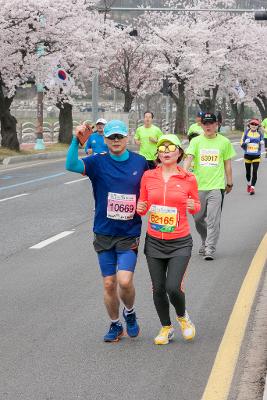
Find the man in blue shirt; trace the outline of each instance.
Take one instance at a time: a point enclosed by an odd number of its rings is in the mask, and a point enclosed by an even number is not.
[[[85,149],[85,153],[89,155],[93,154],[94,155],[108,152],[108,148],[104,140],[104,128],[107,122],[104,118],[99,118],[96,122],[96,131],[91,135],[90,136],[86,143]]]
[[[125,124],[121,121],[114,120],[107,123],[104,130],[105,141],[109,149],[109,153],[78,159],[78,140],[76,136],[83,127],[77,127],[76,132],[67,155],[66,168],[70,171],[81,173],[88,176],[92,183],[95,202],[95,213],[93,230],[95,235],[94,242],[94,248],[97,253],[100,267],[103,278],[104,294],[104,302],[111,321],[109,330],[104,337],[104,341],[109,342],[118,341],[123,334],[123,327],[119,319],[119,313],[120,299],[124,305],[123,316],[125,320],[127,332],[130,337],[136,337],[139,333],[139,328],[134,307],[135,293],[133,282],[133,276],[136,264],[139,239],[141,232],[141,218],[136,212],[136,205],[139,195],[141,178],[148,166],[144,157],[127,150],[128,130]]]

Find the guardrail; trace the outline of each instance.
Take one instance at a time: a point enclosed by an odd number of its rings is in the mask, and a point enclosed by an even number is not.
[[[35,142],[36,138],[36,135],[37,127],[34,123],[30,122],[25,122],[18,125],[18,129],[17,131],[18,135],[18,139],[20,144],[25,143],[31,143]],[[44,121],[43,126],[43,138],[45,142],[56,142],[58,141],[59,131],[59,122],[51,123]],[[73,125],[74,129],[79,125],[83,123],[83,121],[78,121],[74,120]]]
[[[35,142],[36,138],[36,134],[37,128],[35,124],[31,122],[25,122],[18,125],[18,139],[20,144],[25,143],[31,143]],[[51,123],[44,121],[43,126],[43,137],[45,142],[57,142],[59,134],[59,122]],[[167,125],[165,118],[160,120],[154,120],[154,124],[160,127],[163,132],[173,132],[175,124],[175,120],[170,121]],[[139,120],[129,119],[129,130],[131,134],[130,137],[130,142],[134,142],[132,137],[135,131],[139,126],[143,125],[143,120]],[[226,119],[223,123],[223,127],[228,127],[228,130],[234,130],[234,120],[230,119]],[[86,121],[81,121],[73,120],[73,128],[74,128]],[[188,122],[190,124],[194,122],[194,120]],[[245,125],[247,122],[245,120]]]

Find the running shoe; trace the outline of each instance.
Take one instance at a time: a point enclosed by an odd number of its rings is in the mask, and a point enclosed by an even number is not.
[[[168,342],[174,338],[174,329],[172,325],[168,326],[163,326],[160,331],[159,333],[154,340],[154,343],[157,345],[165,345],[170,343]]]
[[[118,342],[119,340],[123,335],[123,327],[121,323],[119,322],[112,322],[110,326],[109,330],[104,337],[104,341],[107,342]]]
[[[199,249],[199,253],[198,251],[199,255],[204,255],[205,253],[205,243],[204,245],[203,243]]]
[[[184,340],[193,340],[195,336],[196,332],[194,324],[191,321],[187,312],[186,310],[184,317],[177,317],[177,320],[180,326]]]
[[[247,185],[247,193],[250,193],[251,187],[251,185]]]
[[[250,195],[254,195],[255,194],[255,190],[254,186],[251,186],[250,191]]]
[[[206,250],[203,256],[203,259],[207,261],[211,261],[214,260],[214,252],[209,251],[211,250]]]
[[[133,338],[138,336],[140,329],[139,324],[138,326],[136,314],[137,313],[133,312],[129,314],[126,314],[125,309],[123,311],[123,316],[125,320],[126,324],[126,330],[129,337]]]

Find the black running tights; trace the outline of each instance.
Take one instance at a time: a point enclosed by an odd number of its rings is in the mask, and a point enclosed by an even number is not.
[[[246,172],[246,176],[247,182],[250,182],[251,178],[251,165],[252,167],[252,178],[251,185],[254,186],[256,185],[257,179],[257,175],[259,166],[259,162],[255,162],[253,163],[245,163]]]
[[[156,310],[158,314],[162,326],[167,326],[171,324],[169,309],[169,300],[174,307],[178,316],[184,316],[185,312],[185,295],[183,289],[183,279],[191,256],[178,256],[171,258],[163,259],[146,256],[153,287],[153,298]]]

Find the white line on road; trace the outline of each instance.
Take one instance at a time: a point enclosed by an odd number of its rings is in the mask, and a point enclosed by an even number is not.
[[[88,177],[83,178],[72,181],[66,182],[63,184],[67,185],[75,183],[86,180],[88,180]]]
[[[17,198],[24,196],[30,195],[28,194],[30,193],[26,193],[22,194],[6,198],[2,199],[0,199],[0,202],[2,202]]]
[[[29,248],[32,249],[40,249],[46,246],[47,246],[52,243],[61,239],[74,233],[74,230],[70,231],[66,231],[62,232],[61,233],[56,235],[41,242]]]

